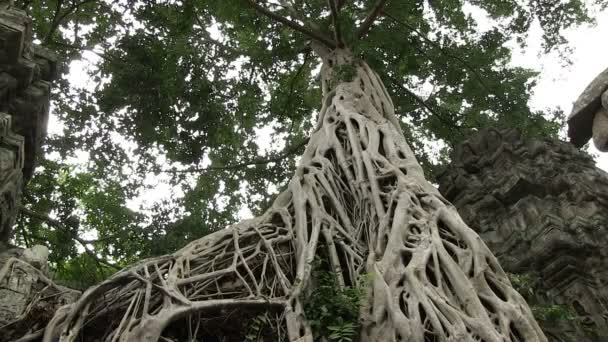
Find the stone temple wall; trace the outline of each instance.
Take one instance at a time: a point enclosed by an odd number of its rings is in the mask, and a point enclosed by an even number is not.
[[[558,141],[525,140],[516,130],[485,129],[455,148],[450,166],[439,178],[440,192],[454,204],[465,221],[476,230],[499,259],[505,271],[517,274],[533,275],[537,304],[544,308],[559,307],[572,310],[571,318],[552,321],[540,321],[541,325],[552,341],[608,341],[608,236],[608,174],[595,167],[593,159],[570,144]]]
[[[45,137],[49,111],[51,82],[57,75],[57,60],[53,53],[43,48],[32,44],[32,21],[20,10],[0,4],[0,57],[0,243],[5,243],[11,238],[13,226],[20,202],[20,196],[23,185],[31,178],[42,142]]]
[[[19,212],[21,193],[24,186],[32,176],[46,130],[49,111],[51,82],[57,75],[57,60],[53,53],[32,44],[32,21],[21,11],[6,5],[0,5],[0,341],[36,341],[41,339],[42,331],[57,309],[63,305],[73,302],[78,298],[79,292],[57,284],[49,276],[47,260],[49,251],[46,247],[40,245],[25,249],[10,246],[8,242],[12,236],[12,228]]]

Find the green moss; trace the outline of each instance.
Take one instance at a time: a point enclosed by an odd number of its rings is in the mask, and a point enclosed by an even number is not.
[[[330,87],[333,88],[337,86],[338,84],[346,82],[352,82],[357,75],[357,70],[354,64],[343,64],[334,67],[332,71],[331,82]]]

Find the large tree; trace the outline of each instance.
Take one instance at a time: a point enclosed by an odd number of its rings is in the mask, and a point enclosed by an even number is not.
[[[306,91],[311,72],[310,57],[313,53],[323,61],[320,73],[322,104],[293,177],[264,214],[199,239],[176,252],[138,262],[88,290],[77,303],[59,311],[45,332],[45,340],[182,340],[332,340],[393,341],[546,341],[524,300],[515,291],[488,248],[429,183],[403,133],[404,120],[395,114],[395,106],[382,79],[392,81],[391,93],[408,95],[433,114],[423,119],[449,120],[454,129],[470,129],[468,119],[538,125],[537,132],[548,128],[541,114],[530,113],[521,98],[510,98],[509,86],[525,86],[529,74],[495,64],[509,54],[500,48],[505,38],[497,28],[476,38],[462,33],[471,27],[458,2],[391,4],[381,1],[365,3],[339,1],[277,2],[262,3],[248,1],[152,5],[128,3],[127,8],[163,25],[134,28],[120,39],[121,48],[104,54],[111,78],[99,93],[93,108],[62,108],[75,116],[86,112],[101,131],[88,142],[114,144],[104,129],[120,128],[134,137],[144,158],[154,157],[143,148],[158,142],[173,159],[190,163],[208,158],[213,163],[202,170],[225,169],[281,161],[280,157],[231,164],[227,161],[247,145],[248,120],[286,121],[295,106],[290,101],[292,94]],[[405,87],[404,71],[398,63],[409,48],[417,49],[424,41],[460,65],[446,71],[435,108]],[[504,30],[524,30],[536,14],[563,15],[559,23],[543,20],[549,42],[559,36],[559,28],[584,19],[581,4],[559,5],[533,1],[527,13],[524,6],[499,2],[478,3],[497,17],[519,12]],[[467,65],[472,58],[451,54],[450,48],[482,43],[481,50],[495,57],[473,67]],[[386,40],[387,33],[403,26],[420,36],[420,42],[400,45]],[[112,160],[125,158],[106,146],[97,157],[100,167],[112,176]],[[193,29],[219,58],[206,54],[188,54],[187,49],[197,49],[190,39]],[[483,64],[501,83],[501,92],[492,92],[492,85],[478,73]],[[302,132],[312,120],[295,114],[288,120],[292,130]],[[110,177],[97,183],[117,192],[106,199],[109,203],[122,195]],[[227,41],[213,40],[206,29],[219,26]],[[430,38],[430,21],[447,26],[432,32],[440,37],[438,43]],[[231,78],[226,72],[236,66],[249,77]],[[277,117],[268,116],[279,97],[284,99]],[[446,99],[456,99],[450,117],[445,117]],[[288,70],[295,57],[302,64],[292,76]],[[65,232],[67,223],[43,219]],[[464,96],[465,87],[484,88],[490,94],[470,91]],[[188,135],[187,127],[194,121],[199,134]],[[238,52],[242,44],[251,55],[248,60]],[[291,154],[305,143],[298,143],[282,154]],[[88,196],[97,192],[89,186],[81,190]],[[214,188],[198,180],[203,192]],[[163,51],[151,59],[148,49]],[[184,35],[167,34],[167,30],[185,31]],[[372,67],[384,68],[382,78]],[[114,114],[96,117],[95,111]],[[195,79],[187,88],[181,81]],[[64,184],[75,177],[64,174]],[[256,81],[265,80],[266,90]],[[54,38],[51,30],[44,41]]]
[[[33,18],[38,42],[60,53],[66,63],[87,58],[87,84],[61,79],[55,90],[55,112],[65,125],[64,134],[51,136],[45,149],[48,157],[29,186],[15,239],[19,245],[48,244],[57,277],[81,288],[101,280],[124,265],[144,257],[168,253],[205,234],[238,221],[241,208],[247,205],[257,216],[267,210],[279,189],[286,189],[289,178],[317,120],[321,91],[317,77],[318,59],[307,44],[310,32],[330,33],[334,26],[326,1],[276,1],[253,3],[242,0],[218,1],[16,0]],[[491,0],[485,1],[387,1],[380,7],[371,30],[360,40],[355,29],[375,6],[375,1],[340,1],[337,21],[342,38],[356,57],[362,57],[379,74],[393,100],[397,119],[428,179],[433,180],[452,146],[480,127],[491,125],[518,127],[529,135],[556,135],[559,121],[548,112],[532,112],[527,105],[536,73],[509,65],[508,41],[524,43],[531,26],[541,25],[546,51],[564,50],[562,29],[590,20],[586,3],[543,1],[514,2]],[[165,179],[177,193],[139,211],[127,202],[149,190],[153,178]],[[487,29],[481,30],[468,12],[472,7],[485,12]],[[297,24],[286,25],[251,9],[256,4],[271,14]],[[268,132],[273,149],[265,150],[259,143],[259,136]]]

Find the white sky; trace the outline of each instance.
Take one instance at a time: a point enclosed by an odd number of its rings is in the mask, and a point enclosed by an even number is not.
[[[572,66],[563,66],[557,56],[539,56],[540,46],[540,29],[537,27],[531,31],[527,52],[514,54],[513,64],[531,68],[541,72],[540,79],[534,91],[530,105],[534,109],[541,109],[549,107],[558,107],[565,111],[566,117],[570,114],[573,103],[590,82],[601,72],[608,67],[608,10],[596,14],[597,25],[592,26],[586,25],[567,31],[565,35],[570,42],[573,52],[571,56]],[[589,152],[596,156],[597,166],[608,172],[608,153],[602,153],[598,151],[590,144]]]
[[[608,10],[601,13],[595,13],[598,24],[594,26],[583,26],[566,32],[566,36],[574,50],[571,56],[572,66],[564,66],[558,55],[541,56],[541,31],[538,25],[534,26],[530,33],[527,50],[514,52],[513,64],[530,68],[540,71],[541,75],[532,97],[531,105],[533,109],[542,109],[559,107],[568,115],[575,100],[590,81],[608,66],[608,32]],[[167,183],[167,175],[161,176],[150,175],[146,182],[151,189],[143,193],[141,197],[128,205],[137,211],[139,204],[151,204],[165,197],[173,196],[171,188]],[[83,60],[72,62],[70,68],[69,80],[74,84],[92,90],[96,85],[86,77],[86,70],[100,58],[91,52],[85,52]],[[63,126],[51,109],[51,117],[49,121],[49,134],[55,134],[62,132]],[[591,147],[590,152],[597,156],[596,160],[601,168],[608,171],[608,153],[603,154]],[[469,8],[470,12],[479,23],[481,29],[487,28],[487,20],[482,12]],[[78,158],[82,163],[87,159],[88,153],[81,153]],[[242,216],[250,216],[249,211],[245,209]],[[262,130],[260,135],[267,135]]]

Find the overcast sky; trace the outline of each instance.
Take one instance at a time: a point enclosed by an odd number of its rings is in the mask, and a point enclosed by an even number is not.
[[[589,83],[600,73],[608,67],[608,19],[608,10],[596,14],[597,18],[597,24],[593,26],[583,26],[566,32],[566,36],[574,50],[571,56],[573,64],[569,66],[564,66],[557,56],[539,56],[540,46],[540,29],[531,30],[528,49],[524,53],[520,52],[514,54],[513,63],[535,69],[541,72],[541,76],[537,86],[534,90],[531,106],[536,109],[542,109],[548,107],[560,107],[569,116],[573,103]],[[599,167],[608,171],[608,153],[602,153],[591,147],[588,152],[598,156],[596,160]]]

